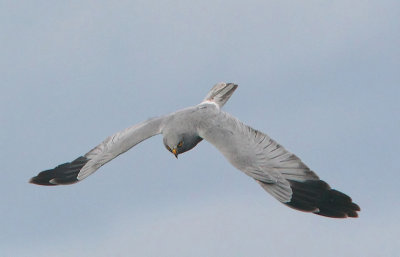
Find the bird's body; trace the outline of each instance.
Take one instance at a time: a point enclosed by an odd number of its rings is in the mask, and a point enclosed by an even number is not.
[[[232,165],[254,179],[268,192],[280,201],[295,209],[310,212],[324,216],[341,218],[348,217],[358,217],[357,213],[360,209],[348,196],[332,188],[312,171],[295,155],[285,149],[265,134],[246,125],[228,113],[224,112],[221,108],[235,91],[237,85],[229,83],[219,83],[213,87],[204,100],[198,105],[180,110],[171,114],[151,119],[128,128],[109,137],[100,144],[86,154],[69,163],[62,164],[53,169],[44,171],[31,179],[31,183],[42,185],[72,184],[85,178],[94,172],[103,165],[147,138],[162,133],[164,146],[176,156],[192,149],[204,139],[215,146],[226,158]]]

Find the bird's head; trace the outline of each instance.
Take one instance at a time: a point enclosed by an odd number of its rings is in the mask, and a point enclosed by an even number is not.
[[[167,150],[174,154],[177,159],[178,155],[185,152],[190,150],[198,144],[202,139],[198,135],[182,134],[164,134],[163,143]]]

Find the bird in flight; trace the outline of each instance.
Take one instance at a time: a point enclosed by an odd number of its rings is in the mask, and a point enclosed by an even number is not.
[[[246,125],[230,114],[220,110],[237,88],[237,85],[232,83],[218,83],[213,87],[200,104],[180,110],[170,114],[147,120],[119,132],[107,138],[100,144],[84,155],[79,157],[71,162],[64,163],[52,169],[43,171],[31,179],[30,183],[49,186],[72,184],[83,180],[105,164],[144,140],[158,134],[162,134],[164,145],[175,157],[193,148],[204,139],[216,147],[232,165],[252,178],[266,191],[278,200],[290,207],[298,210],[335,218],[358,217],[359,206],[353,202],[349,196],[330,187],[325,181],[319,179],[317,175],[295,155],[288,151],[267,135]]]

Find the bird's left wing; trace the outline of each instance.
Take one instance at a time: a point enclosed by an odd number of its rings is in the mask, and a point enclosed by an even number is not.
[[[79,157],[73,161],[59,165],[53,169],[42,171],[36,177],[31,178],[30,183],[41,185],[53,185],[72,184],[84,179],[93,173],[99,168],[119,155],[125,152],[137,144],[148,138],[161,133],[165,118],[165,116],[162,117],[154,118],[135,125],[117,133],[107,138],[100,144],[84,155]]]
[[[357,217],[357,212],[361,209],[353,202],[350,197],[336,190],[330,188],[328,184],[322,180],[311,170],[295,155],[288,151],[267,135],[244,124],[234,117],[227,113],[220,111],[209,119],[205,118],[203,122],[204,126],[199,129],[199,135],[207,141],[211,143],[237,168],[256,180],[263,188],[277,199],[291,207],[300,210],[314,213],[325,216],[341,218],[346,217]]]

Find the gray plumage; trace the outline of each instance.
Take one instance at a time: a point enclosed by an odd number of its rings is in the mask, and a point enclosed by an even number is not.
[[[163,142],[166,148],[176,156],[190,150],[204,139],[215,146],[226,158],[232,165],[254,179],[269,193],[278,200],[295,209],[310,212],[324,216],[340,218],[349,217],[358,217],[357,213],[360,209],[357,204],[353,203],[350,197],[330,187],[327,183],[323,181],[298,158],[265,134],[246,125],[231,115],[220,109],[226,103],[238,86],[232,83],[218,83],[212,88],[203,101],[198,105],[140,123],[115,134],[109,137],[93,149],[84,155],[71,162],[60,165],[53,169],[44,171],[31,179],[31,183],[42,185],[49,185],[72,184],[84,179],[103,165],[142,141],[157,134],[163,134]]]

